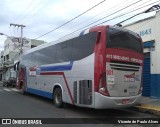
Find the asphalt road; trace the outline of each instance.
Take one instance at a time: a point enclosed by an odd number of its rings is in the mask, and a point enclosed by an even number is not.
[[[3,87],[0,83],[0,118],[94,118],[108,117],[112,119],[117,118],[157,118],[155,115],[144,113],[139,112],[131,108],[115,110],[116,109],[110,110],[112,109],[106,110],[98,110],[85,108],[81,108],[69,105],[67,105],[63,108],[60,109],[53,106],[52,100],[51,100],[34,95],[30,94],[26,95],[23,95],[18,91],[14,88],[10,87],[9,88]],[[95,118],[94,120],[94,122],[97,122]],[[77,126],[84,126],[81,124]],[[126,124],[122,126],[128,126]],[[48,126],[52,126],[50,125],[45,125]],[[70,126],[74,126],[72,125],[74,124],[70,125]],[[86,126],[90,126],[89,124]],[[69,126],[68,124],[66,125]],[[64,125],[59,125],[62,126]],[[96,126],[98,125],[93,125]],[[134,125],[137,126],[139,125]]]

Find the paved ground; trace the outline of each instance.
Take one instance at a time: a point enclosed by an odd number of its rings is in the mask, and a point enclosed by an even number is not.
[[[132,110],[132,108],[127,109],[115,110],[98,110],[85,108],[81,108],[68,105],[69,106],[65,106],[65,108],[59,109],[55,107],[54,106],[51,100],[46,99],[41,97],[29,94],[27,95],[23,95],[18,91],[14,88],[8,88],[0,86],[0,118],[93,118],[108,117],[112,119],[117,118],[157,118],[157,116],[151,114],[139,112],[135,110]],[[99,123],[99,121],[98,120],[94,119],[93,123]],[[80,125],[75,125],[81,127],[85,125],[82,124],[78,124]],[[71,125],[67,124],[68,125],[60,125],[63,126],[75,126]],[[92,125],[92,127],[95,126],[99,127],[99,125]],[[124,125],[121,126],[129,127],[126,124]],[[138,127],[142,125],[140,125],[135,125],[135,127]],[[102,124],[103,124],[103,121],[100,121]],[[107,125],[100,125],[102,126],[106,126]],[[87,124],[87,126],[89,126],[90,127],[91,126]],[[114,124],[110,126],[115,126]],[[51,125],[46,125],[47,127]]]
[[[156,115],[160,117],[160,99],[158,99],[150,97],[144,97],[142,96],[141,100],[139,104],[140,105],[134,106],[138,109],[140,110],[138,111],[147,112],[148,112]]]

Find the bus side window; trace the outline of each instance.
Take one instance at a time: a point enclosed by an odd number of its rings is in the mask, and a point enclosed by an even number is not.
[[[83,35],[73,39],[73,44],[72,48],[73,46],[72,53],[72,57],[73,61],[82,59],[92,54],[94,50],[94,47],[96,42],[97,36],[97,32],[91,32],[93,33],[89,33],[85,35]]]
[[[65,41],[67,42],[60,43],[56,45],[56,62],[58,63],[62,62],[66,62],[71,61],[71,57],[72,47],[72,43],[69,42],[71,41]]]

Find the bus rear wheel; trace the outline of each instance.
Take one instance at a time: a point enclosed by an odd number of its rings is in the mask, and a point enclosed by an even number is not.
[[[62,90],[60,88],[56,88],[54,91],[53,98],[54,105],[59,108],[62,108],[63,106],[62,94]]]

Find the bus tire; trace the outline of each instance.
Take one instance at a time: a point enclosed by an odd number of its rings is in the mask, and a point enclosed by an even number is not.
[[[62,94],[62,90],[60,88],[56,88],[54,91],[53,96],[53,101],[55,106],[59,108],[62,108],[63,106]]]

